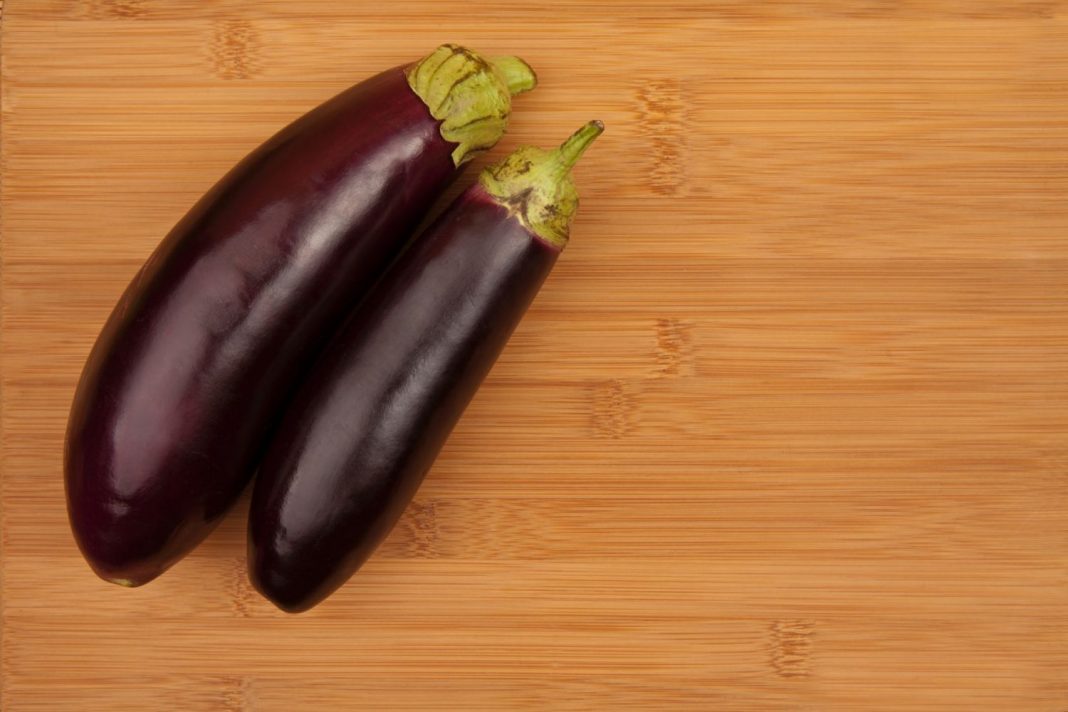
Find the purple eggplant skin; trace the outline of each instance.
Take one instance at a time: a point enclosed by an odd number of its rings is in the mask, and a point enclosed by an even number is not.
[[[198,544],[218,522],[251,477],[278,412],[319,347],[394,258],[424,214],[457,173],[456,144],[442,137],[441,123],[409,85],[405,68],[397,67],[358,84],[290,124],[231,170],[172,230],[123,294],[91,352],[74,398],[65,447],[65,477],[69,517],[76,541],[93,570],[102,578],[126,586],[140,585],[156,577]]]
[[[562,248],[533,232],[478,182],[459,197],[415,242],[329,343],[284,418],[257,476],[250,510],[248,559],[252,585],[284,611],[299,612],[314,606],[342,585],[367,559],[401,516],[460,416],[482,382],[552,268]],[[602,126],[595,122],[594,137]]]
[[[342,584],[365,561],[398,520],[451,431],[555,262],[560,251],[530,234],[477,185],[468,190],[404,258],[330,344],[290,410],[298,416],[284,419],[256,481],[250,515],[250,559],[253,584],[283,610],[295,612],[310,608]]]

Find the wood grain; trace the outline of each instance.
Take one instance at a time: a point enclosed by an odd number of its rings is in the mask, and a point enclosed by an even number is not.
[[[798,710],[1031,710],[1068,710],[1068,3],[1059,1],[741,2],[736,0],[338,3],[331,0],[8,0],[2,22],[3,297],[0,692],[3,710],[651,709]],[[494,157],[522,142],[552,144],[592,117],[609,126],[576,173],[584,198],[571,245],[397,529],[364,571],[326,604],[298,618],[276,612],[250,589],[244,571],[244,501],[198,551],[150,586],[128,592],[98,581],[80,558],[65,522],[60,453],[67,410],[85,355],[119,293],[163,234],[224,170],[285,122],[375,70],[415,58],[446,39],[530,60],[542,87],[518,101],[512,130]]]

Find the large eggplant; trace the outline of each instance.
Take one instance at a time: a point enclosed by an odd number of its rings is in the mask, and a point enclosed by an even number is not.
[[[68,427],[65,462],[68,509],[75,538],[90,565],[103,578],[129,587],[150,581],[197,545],[212,529],[252,475],[277,414],[309,360],[400,251],[412,231],[464,162],[499,139],[508,120],[511,94],[534,87],[534,74],[521,60],[507,57],[488,61],[463,48],[446,44],[414,65],[394,68],[357,84],[289,125],[239,163],[178,223],[132,281],[107,322],[90,355],[75,396]]]
[[[328,596],[358,569],[398,520],[462,412],[491,367],[565,245],[578,197],[568,172],[584,149],[604,128],[592,121],[553,152],[524,147],[485,173],[403,255],[329,343],[283,419],[255,482],[249,522],[249,573],[255,587],[284,611],[306,610]]]

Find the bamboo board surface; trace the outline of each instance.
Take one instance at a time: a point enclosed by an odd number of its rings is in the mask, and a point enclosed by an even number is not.
[[[3,710],[653,709],[796,710],[1068,710],[1068,2],[747,2],[719,0],[506,3],[132,0],[9,0],[3,7],[2,683]],[[199,550],[149,586],[127,591],[96,580],[76,550],[65,519],[60,452],[69,403],[86,354],[118,295],[163,234],[228,167],[281,125],[360,78],[421,55],[443,40],[525,57],[539,70],[541,88],[517,101],[512,130],[491,156],[528,141],[550,146],[592,117],[609,127],[576,172],[584,202],[567,251],[398,527],[365,569],[327,603],[298,618],[279,613],[252,591],[244,574],[244,500]]]

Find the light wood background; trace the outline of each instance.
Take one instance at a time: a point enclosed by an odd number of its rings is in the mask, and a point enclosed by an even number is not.
[[[735,710],[1068,710],[1068,3],[952,1],[403,2],[126,0],[8,0],[3,9],[3,344],[2,707],[6,710],[650,709]],[[118,295],[163,234],[232,163],[289,120],[369,73],[418,57],[443,40],[528,58],[543,84],[518,102],[512,131],[493,156],[526,141],[549,146],[592,117],[609,126],[576,173],[585,199],[571,245],[396,531],[359,576],[310,614],[289,618],[256,596],[245,579],[244,502],[196,553],[147,588],[125,591],[94,578],[67,531],[61,475],[61,445],[70,398],[87,351]]]

